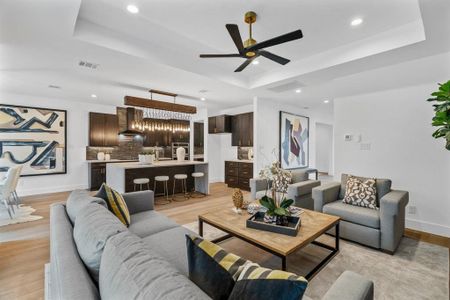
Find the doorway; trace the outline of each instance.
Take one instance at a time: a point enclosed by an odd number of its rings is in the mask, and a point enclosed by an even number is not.
[[[203,121],[197,121],[195,122],[194,123],[194,157],[193,155],[194,160],[199,161],[204,161],[204,125]]]

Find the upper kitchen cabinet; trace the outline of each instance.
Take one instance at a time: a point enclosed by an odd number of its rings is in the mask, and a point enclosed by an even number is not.
[[[106,147],[118,146],[119,142],[118,137],[119,130],[118,125],[118,120],[117,115],[89,112],[89,146]]]
[[[252,112],[246,113],[233,116],[232,121],[232,146],[251,147],[253,146],[253,114]]]
[[[228,115],[222,115],[218,116],[210,117],[208,119],[208,133],[212,134],[223,133],[231,133],[231,120],[232,116]]]

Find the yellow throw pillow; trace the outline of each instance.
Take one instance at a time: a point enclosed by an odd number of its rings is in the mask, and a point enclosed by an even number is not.
[[[100,189],[95,196],[103,199],[106,201],[108,208],[122,223],[128,227],[130,224],[130,214],[125,201],[120,193],[116,191],[104,183],[103,183]]]

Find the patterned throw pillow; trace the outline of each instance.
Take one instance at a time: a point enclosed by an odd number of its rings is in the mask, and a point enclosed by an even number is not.
[[[302,298],[308,283],[306,279],[300,276],[285,271],[273,270],[261,267],[258,264],[252,263],[246,265],[239,276],[237,281],[231,294],[228,300],[254,300],[269,299],[298,300]]]
[[[120,193],[114,190],[104,183],[103,183],[100,189],[95,196],[103,199],[106,201],[108,208],[122,223],[128,227],[130,224],[130,214],[127,206],[125,201]]]
[[[368,179],[362,180],[356,177],[352,176],[348,176],[346,184],[346,190],[343,202],[349,204],[357,206],[365,207],[373,209],[377,209],[376,200],[377,199],[376,194],[376,179]]]
[[[214,300],[228,299],[231,293],[242,268],[250,262],[235,255],[227,252],[217,245],[201,238],[194,236],[186,235],[187,250],[189,274],[189,279],[192,281]]]

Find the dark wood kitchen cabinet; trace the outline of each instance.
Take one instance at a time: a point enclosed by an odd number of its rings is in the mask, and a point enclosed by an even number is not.
[[[118,124],[118,119],[117,115],[99,113],[89,112],[89,146],[104,147],[109,147],[118,146],[119,142],[118,135],[119,131]]]
[[[106,163],[91,163],[89,167],[90,169],[89,175],[90,189],[91,191],[98,190],[99,190],[101,186],[105,181],[106,183]]]
[[[194,147],[203,147],[204,139],[204,124],[199,122],[195,122],[194,125]]]
[[[218,116],[208,117],[208,133],[210,134],[227,133],[231,133],[231,122],[232,116],[228,115],[222,115]]]
[[[253,146],[253,114],[252,112],[246,113],[233,116],[232,121],[232,146],[251,147]]]
[[[233,161],[225,161],[225,183],[229,186],[227,187],[238,188],[245,190],[250,191],[250,186],[249,184],[250,180],[253,176],[253,163]]]

